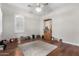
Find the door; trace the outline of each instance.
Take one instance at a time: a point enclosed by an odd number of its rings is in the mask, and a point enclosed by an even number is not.
[[[51,43],[52,39],[52,19],[47,19],[45,20],[44,21],[44,38],[46,42]]]

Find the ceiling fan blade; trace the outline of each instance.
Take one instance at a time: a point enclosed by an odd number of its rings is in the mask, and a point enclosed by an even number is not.
[[[29,7],[34,7],[31,5],[26,5]]]

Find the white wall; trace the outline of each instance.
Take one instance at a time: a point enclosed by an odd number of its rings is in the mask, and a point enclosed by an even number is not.
[[[41,23],[43,19],[44,20],[46,18],[51,18],[53,19],[52,23],[53,21],[52,26],[53,26],[52,31],[53,31],[52,36],[53,36],[60,39],[60,38],[65,42],[77,45],[79,46],[79,25],[78,27],[79,23],[79,4],[72,4],[62,7],[61,5],[61,8],[53,11],[53,12],[49,14],[42,17],[41,21]],[[40,26],[42,26],[41,28],[42,28],[41,31],[42,34],[43,30],[42,32],[43,26],[42,25],[44,24],[42,22]]]
[[[15,36],[19,37],[21,35],[26,36],[30,35],[29,36],[33,34],[41,34],[42,36],[43,32],[43,20],[45,19],[52,18],[53,19],[52,24],[53,27],[52,28],[53,34],[52,32],[53,35],[51,36],[53,36],[60,39],[60,38],[63,39],[64,42],[68,42],[76,45],[79,45],[79,25],[78,27],[79,23],[79,11],[78,13],[79,9],[79,4],[69,4],[71,5],[66,5],[62,7],[61,5],[61,8],[54,10],[53,11],[53,12],[40,18],[35,15],[32,15],[22,11],[21,13],[20,9],[16,10],[15,9],[17,8],[9,9],[7,8],[11,8],[6,6],[5,9],[3,5],[2,9],[3,17],[2,15],[3,29],[3,33],[2,31],[3,38],[7,38]],[[22,33],[18,34],[14,33],[14,23],[15,15],[18,14],[19,14],[24,16],[25,22],[25,26],[24,33]]]
[[[2,15],[1,6],[0,9],[0,41],[2,38]]]
[[[3,15],[2,19],[3,17],[2,21],[3,19],[2,23],[3,21],[3,34],[2,32],[3,39],[13,37],[18,37],[22,35],[25,36],[31,36],[33,34],[38,35],[40,32],[40,22],[39,18],[34,15],[27,13],[23,11],[20,11],[20,9],[16,10],[15,9],[11,9],[9,6],[9,8],[4,6],[4,4],[2,8]],[[25,23],[24,28],[25,26],[24,31],[23,33],[15,33],[14,30],[14,22],[15,16],[18,14],[24,16],[24,22],[25,20],[24,25]],[[18,10],[19,10],[19,11],[18,12]]]

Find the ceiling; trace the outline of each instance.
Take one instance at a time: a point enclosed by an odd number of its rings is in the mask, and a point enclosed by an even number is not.
[[[54,12],[55,10],[58,10],[62,8],[66,8],[66,7],[69,7],[70,8],[72,6],[77,4],[73,4],[73,3],[48,3],[48,5],[45,6],[42,10],[41,12],[38,13],[38,12],[35,11],[35,6],[36,6],[36,3],[4,3],[2,5],[6,4],[5,5],[7,8],[10,8],[14,10],[17,9],[19,11],[21,9],[21,10],[34,15],[37,15],[37,16],[44,16],[44,15]],[[29,7],[30,4],[32,7]],[[42,3],[43,4],[43,3]],[[78,4],[79,5],[79,4]],[[70,6],[70,7],[69,7]]]
[[[35,6],[36,8],[36,3],[14,3],[12,4],[8,4],[19,8],[26,10],[26,12],[30,13],[35,15],[42,16],[51,12],[52,12],[52,8],[50,6],[49,8],[50,4],[46,5],[42,10],[42,11],[38,13],[37,11],[36,13]],[[31,5],[31,7],[28,6]]]

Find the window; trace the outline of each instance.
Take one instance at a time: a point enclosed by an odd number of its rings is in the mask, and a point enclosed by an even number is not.
[[[20,15],[16,15],[15,20],[15,33],[23,33],[24,31],[24,17]]]

